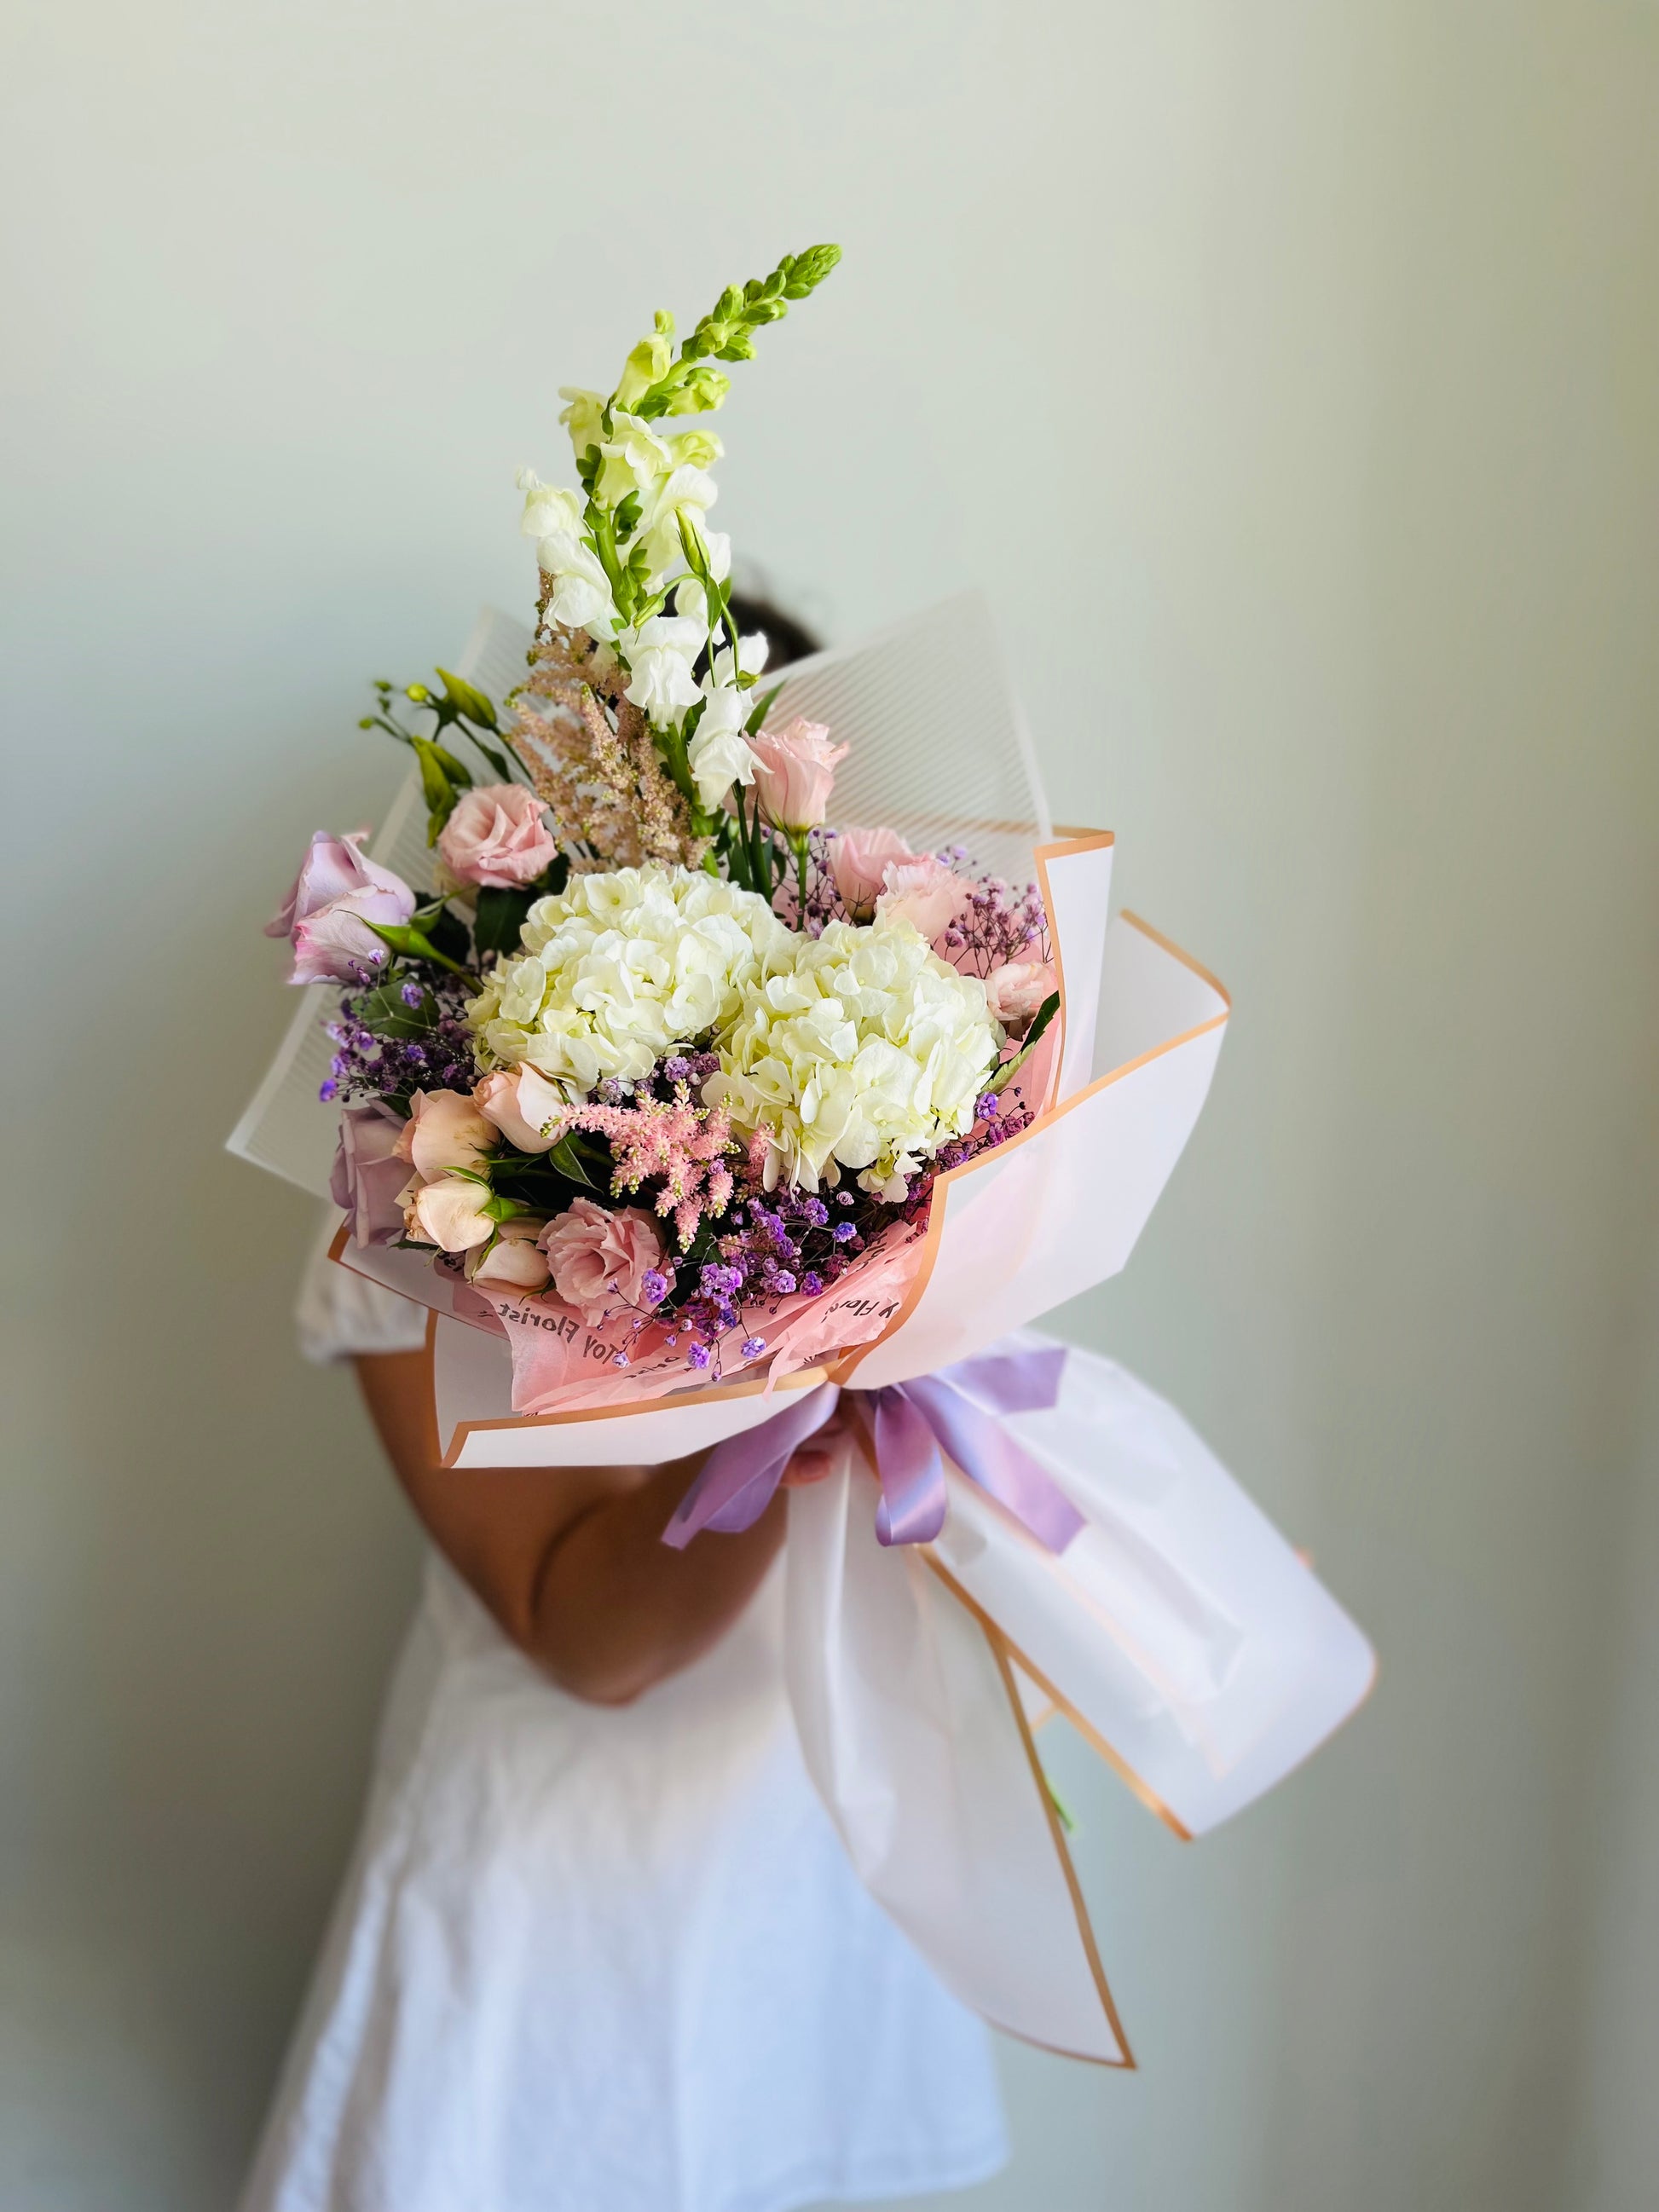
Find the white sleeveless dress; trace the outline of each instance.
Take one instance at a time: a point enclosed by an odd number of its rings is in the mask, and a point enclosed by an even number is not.
[[[597,1709],[561,1693],[513,1644],[435,1553],[384,1721],[364,1825],[240,2212],[757,2212],[964,2186],[997,2170],[1006,2154],[988,2035],[949,1994],[859,1886],[804,1770],[781,1680],[780,1576],[775,1571],[715,1650],[626,1709]],[[313,1358],[413,1347],[425,1316],[337,1267],[313,1263],[300,1303],[301,1345]]]

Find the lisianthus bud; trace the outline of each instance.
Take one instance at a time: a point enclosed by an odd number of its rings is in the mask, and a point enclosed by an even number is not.
[[[798,717],[779,732],[763,730],[749,741],[756,761],[755,783],[763,817],[773,826],[797,835],[821,824],[826,818],[835,768],[851,748],[830,744],[828,727]]]

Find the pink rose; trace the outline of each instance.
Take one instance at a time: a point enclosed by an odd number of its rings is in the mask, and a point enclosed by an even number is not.
[[[531,1294],[545,1288],[550,1270],[537,1241],[546,1223],[541,1216],[514,1216],[499,1224],[496,1240],[486,1251],[480,1246],[469,1252],[465,1266],[466,1277],[476,1285],[494,1286]]]
[[[485,1185],[459,1177],[444,1177],[434,1182],[410,1184],[404,1191],[405,1234],[413,1241],[434,1244],[446,1252],[465,1252],[488,1241],[497,1225],[484,1210],[491,1202],[491,1192]]]
[[[1019,1030],[1027,1026],[1057,987],[1054,969],[1047,963],[1030,962],[1009,962],[994,968],[986,980],[988,1004],[994,1018],[1010,1029]]]
[[[575,1309],[590,1326],[597,1325],[617,1303],[643,1304],[642,1281],[648,1271],[666,1272],[663,1242],[652,1216],[635,1208],[612,1212],[587,1198],[578,1197],[567,1212],[548,1224],[539,1240],[549,1261],[555,1290],[563,1301]]]
[[[971,901],[971,886],[944,863],[929,855],[910,860],[890,862],[884,872],[884,890],[875,904],[878,920],[907,920],[932,945]]]
[[[439,854],[458,883],[506,889],[523,885],[542,874],[558,853],[557,843],[544,822],[543,803],[532,790],[515,783],[479,786],[465,792],[436,841]]]
[[[910,862],[916,858],[898,832],[884,827],[845,829],[836,836],[830,848],[830,865],[838,893],[855,918],[867,921],[884,886],[884,872],[890,863]]]
[[[399,1198],[409,1177],[398,1146],[406,1123],[388,1103],[376,1101],[346,1107],[342,1113],[330,1188],[335,1203],[346,1215],[353,1242],[360,1247],[392,1244],[403,1234],[404,1220]]]
[[[557,1135],[544,1133],[549,1124],[562,1121],[568,1105],[562,1093],[532,1067],[522,1067],[492,1071],[476,1085],[473,1096],[479,1111],[517,1150],[528,1153],[546,1152],[557,1140]]]
[[[763,729],[748,741],[755,760],[754,782],[763,818],[773,826],[797,833],[821,824],[826,817],[835,767],[851,748],[830,744],[828,726],[797,718],[778,733]]]
[[[481,1157],[495,1147],[498,1130],[484,1117],[471,1097],[449,1091],[415,1093],[410,1103],[410,1116],[398,1141],[397,1156],[412,1165],[417,1176],[429,1181],[453,1169],[476,1169]]]
[[[295,953],[290,983],[353,981],[359,968],[379,966],[388,958],[388,948],[368,925],[400,926],[408,922],[416,905],[415,893],[397,875],[365,857],[360,850],[368,831],[341,836],[316,832],[301,871],[281,910],[266,927],[267,935],[289,937]]]

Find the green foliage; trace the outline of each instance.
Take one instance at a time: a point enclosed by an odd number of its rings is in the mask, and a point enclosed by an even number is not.
[[[1045,999],[1034,1018],[1019,1051],[996,1070],[985,1087],[989,1092],[1000,1094],[1024,1065],[1056,1014],[1060,1005],[1059,993],[1055,991]]]
[[[477,688],[450,672],[437,668],[441,694],[416,681],[398,688],[386,679],[374,680],[378,711],[358,720],[360,729],[378,728],[416,752],[428,809],[428,844],[433,843],[461,792],[476,782],[474,774],[442,740],[448,732],[465,740],[501,783],[521,780],[501,745],[480,734],[483,730],[500,735],[500,720],[495,703]],[[398,719],[392,702],[399,691],[403,698],[434,716],[432,726],[425,733],[409,729]]]
[[[568,859],[562,853],[534,884],[520,887],[483,886],[478,890],[472,936],[479,957],[515,951],[526,916],[532,904],[540,897],[562,890],[568,874]]]
[[[420,1006],[411,1009],[402,1000],[402,981],[382,983],[355,1001],[359,1019],[377,1036],[394,1039],[407,1039],[424,1035],[435,1026],[437,1008],[429,994],[423,994]]]
[[[436,963],[471,982],[477,981],[471,970],[441,951],[423,929],[414,925],[383,925],[370,921],[367,924],[393,951],[406,959],[424,959]]]

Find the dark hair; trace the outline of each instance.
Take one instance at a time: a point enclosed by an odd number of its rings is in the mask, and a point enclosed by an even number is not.
[[[729,605],[740,634],[763,630],[769,640],[768,675],[821,649],[821,641],[805,624],[757,593],[733,591]]]

